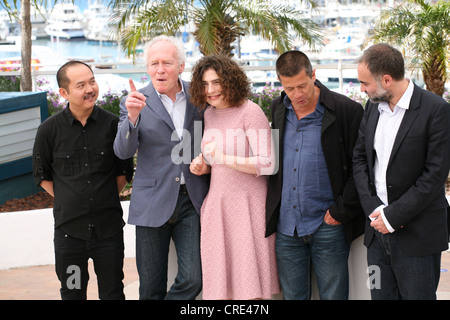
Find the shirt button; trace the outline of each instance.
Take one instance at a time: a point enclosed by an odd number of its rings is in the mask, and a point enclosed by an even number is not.
[[[175,180],[176,181],[178,182],[180,179],[179,177],[176,177]]]

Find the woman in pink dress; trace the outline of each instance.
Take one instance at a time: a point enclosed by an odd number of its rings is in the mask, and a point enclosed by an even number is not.
[[[265,238],[265,206],[267,190],[267,175],[272,174],[274,165],[274,153],[271,149],[271,132],[267,118],[260,107],[247,99],[250,89],[250,83],[245,73],[236,62],[226,56],[205,56],[194,67],[190,89],[191,101],[199,107],[204,109],[204,130],[202,144],[202,152],[191,164],[191,172],[198,175],[211,173],[211,182],[209,192],[201,208],[201,250],[203,281],[203,299],[269,299],[280,290],[276,265],[274,236]]]

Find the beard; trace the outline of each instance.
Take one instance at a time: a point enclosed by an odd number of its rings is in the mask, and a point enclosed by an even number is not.
[[[389,103],[389,102],[392,98],[393,94],[389,91],[386,90],[382,88],[380,84],[378,84],[378,89],[375,93],[370,95],[366,93],[368,96],[371,102],[376,103],[386,102]]]

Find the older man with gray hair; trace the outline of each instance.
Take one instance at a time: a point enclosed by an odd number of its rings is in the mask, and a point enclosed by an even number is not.
[[[131,93],[121,101],[121,113],[114,149],[118,157],[127,158],[137,153],[137,164],[130,204],[128,223],[136,225],[136,260],[140,281],[140,299],[195,299],[201,290],[200,234],[199,211],[208,189],[208,176],[196,176],[190,173],[189,166],[195,150],[201,149],[194,146],[194,127],[201,130],[202,113],[189,101],[189,84],[179,78],[185,67],[185,55],[182,43],[174,37],[159,36],[148,43],[144,52],[151,83],[138,91],[130,79]],[[178,271],[174,284],[167,292],[168,253],[171,238],[177,251]]]

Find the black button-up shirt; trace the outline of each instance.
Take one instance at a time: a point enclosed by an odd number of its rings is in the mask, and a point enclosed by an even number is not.
[[[127,180],[131,181],[133,170],[132,158],[124,161],[116,157],[113,150],[113,143],[117,132],[118,116],[95,106],[85,126],[72,116],[69,105],[66,109],[52,116],[42,123],[38,130],[33,151],[33,172],[36,184],[40,185],[43,180],[53,181],[54,193],[54,210],[55,228],[60,228],[69,235],[84,240],[89,239],[93,230],[99,239],[110,237],[122,229],[124,225],[122,208],[120,203],[116,177],[122,175],[127,176]]]

